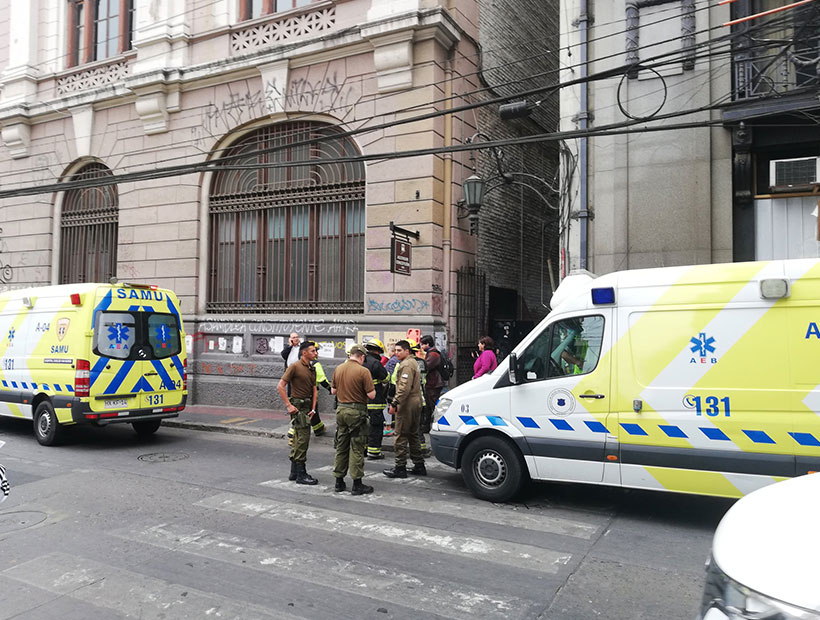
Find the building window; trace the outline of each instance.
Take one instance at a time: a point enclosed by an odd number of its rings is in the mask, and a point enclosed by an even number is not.
[[[240,10],[239,12],[241,21],[258,18],[264,15],[287,11],[296,8],[306,6],[319,0],[240,0]]]
[[[336,137],[340,131],[333,126],[314,122],[281,123],[256,130],[228,149],[213,179],[210,192],[210,269],[207,307],[209,312],[362,312],[364,291],[365,217],[365,178],[363,162],[333,163],[336,158],[361,154],[350,138]],[[282,164],[303,161],[306,165],[278,167]]]
[[[114,57],[132,48],[132,43],[134,16],[134,0],[69,0],[68,66],[73,66]]]
[[[68,190],[64,196],[60,224],[61,234],[60,257],[60,283],[105,282],[116,275],[118,222],[118,198],[116,185],[99,186]],[[71,177],[70,181],[88,181],[114,176],[104,164],[90,163]]]

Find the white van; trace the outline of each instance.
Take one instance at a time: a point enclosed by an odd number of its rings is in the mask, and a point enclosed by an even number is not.
[[[820,469],[820,267],[820,260],[792,260],[666,268],[616,272],[596,278],[586,272],[566,277],[551,300],[552,311],[493,372],[449,391],[438,402],[431,434],[432,448],[437,459],[462,471],[464,480],[477,497],[502,502],[515,496],[527,479],[576,482],[732,497],[738,497],[773,482]]]
[[[708,564],[700,620],[815,620],[820,618],[820,592],[816,569],[816,559],[820,551],[820,538],[817,534],[817,515],[820,511],[820,475],[807,475],[761,489],[741,499],[728,511],[719,524],[713,540],[712,555]]]

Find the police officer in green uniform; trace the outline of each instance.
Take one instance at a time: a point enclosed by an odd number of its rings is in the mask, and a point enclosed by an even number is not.
[[[365,450],[368,430],[368,415],[367,402],[375,397],[376,391],[370,372],[362,365],[368,352],[359,345],[353,345],[349,352],[349,359],[335,369],[332,380],[332,393],[336,395],[338,401],[336,420],[337,424],[336,439],[336,449],[334,461],[335,491],[342,492],[346,490],[345,477],[349,470],[353,480],[352,495],[361,495],[371,493],[374,487],[363,484]]]
[[[395,464],[393,468],[384,470],[384,475],[390,478],[406,478],[408,474],[406,467],[408,456],[415,465],[409,473],[415,475],[426,475],[427,473],[419,439],[419,431],[422,401],[421,392],[420,370],[415,358],[411,352],[411,344],[405,339],[396,343],[396,352],[400,362],[396,371],[396,390],[391,403],[390,412],[395,418]]]
[[[311,430],[310,418],[315,411],[317,398],[316,377],[315,370],[311,363],[318,356],[314,343],[307,341],[299,345],[300,357],[299,361],[289,365],[279,383],[277,389],[280,396],[286,404],[294,434],[293,444],[290,451],[291,469],[289,480],[295,480],[297,484],[315,485],[318,481],[306,472],[306,458],[310,440]],[[288,386],[291,390],[288,398]]]

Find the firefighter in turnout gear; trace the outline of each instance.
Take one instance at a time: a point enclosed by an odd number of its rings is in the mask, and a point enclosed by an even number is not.
[[[374,338],[363,344],[368,353],[362,365],[371,373],[376,392],[376,396],[367,403],[369,422],[369,427],[367,449],[367,457],[371,460],[378,460],[384,458],[382,451],[383,431],[385,419],[384,412],[387,405],[387,392],[389,380],[387,372],[381,362],[381,356],[384,351],[384,344],[379,340]]]
[[[411,351],[411,344],[405,340],[396,343],[396,349],[400,362],[396,371],[396,390],[391,402],[390,413],[394,415],[395,425],[395,464],[393,468],[384,470],[383,474],[390,478],[406,478],[408,474],[425,476],[427,473],[419,439],[419,429],[422,403],[421,386],[421,374],[416,360]],[[412,460],[414,467],[409,473],[406,468],[408,457]]]
[[[317,397],[316,376],[311,362],[318,356],[313,342],[302,342],[299,346],[301,355],[299,361],[288,366],[277,387],[279,395],[286,404],[287,410],[291,417],[291,426],[294,431],[294,437],[290,452],[291,468],[289,479],[299,484],[314,485],[318,482],[306,472],[306,460],[311,434],[310,417],[315,411]],[[288,386],[291,393],[288,398]]]

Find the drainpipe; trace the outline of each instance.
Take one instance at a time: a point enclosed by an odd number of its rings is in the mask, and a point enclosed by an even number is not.
[[[588,138],[582,135],[579,146],[580,202],[579,218],[580,228],[580,246],[579,267],[587,270],[588,246],[588,227],[590,215],[588,207]],[[579,128],[583,134],[588,127],[588,90],[586,80],[588,73],[587,61],[588,57],[588,0],[580,0],[581,12],[578,21],[580,41],[580,111],[578,116]]]
[[[451,281],[452,209],[452,200],[453,156],[451,152],[445,152],[444,157],[444,191],[442,244],[443,254],[443,275],[442,290],[443,302],[442,306],[448,349],[450,344],[451,316]],[[455,52],[455,46],[449,52],[445,65],[445,82],[444,86],[445,110],[452,109],[452,99],[453,60]],[[453,119],[452,114],[445,114],[444,119],[444,147],[452,147],[453,139]]]

